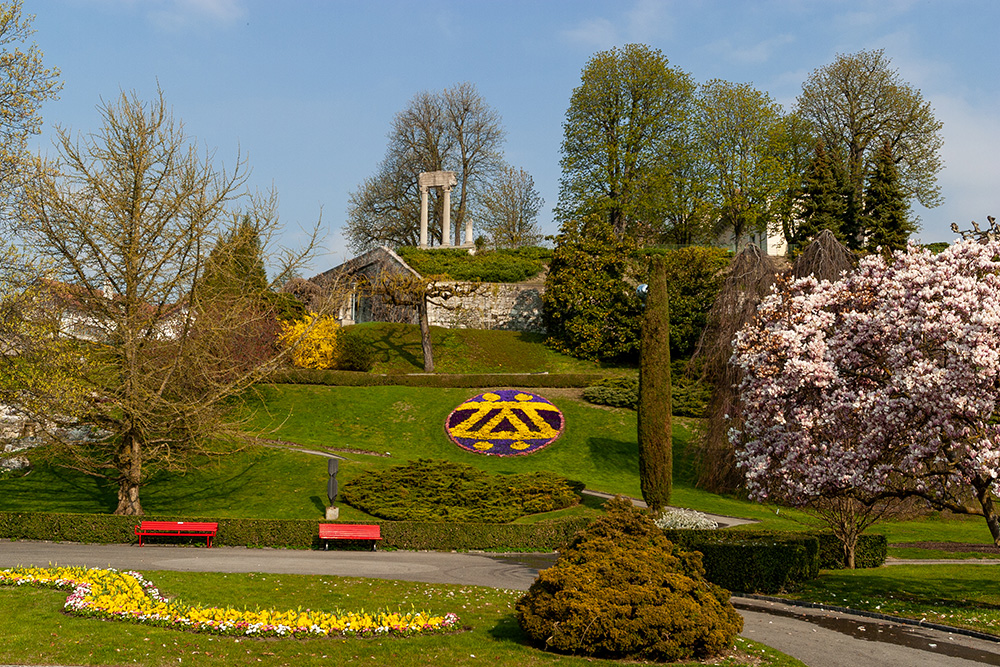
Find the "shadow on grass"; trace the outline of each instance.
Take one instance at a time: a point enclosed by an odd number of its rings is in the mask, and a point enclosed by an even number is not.
[[[14,511],[86,511],[109,512],[117,508],[117,486],[114,481],[91,476],[51,464],[39,464],[29,474],[18,478],[5,480],[1,507]]]
[[[163,473],[158,474],[146,484],[144,491],[151,504],[163,504],[169,506],[187,506],[191,500],[214,500],[236,496],[256,480],[251,479],[251,472],[259,466],[256,461],[249,464],[240,471],[228,476],[211,479],[211,483],[203,483],[202,475],[194,476],[190,483],[184,483],[183,479],[186,475]]]
[[[638,469],[638,444],[634,441],[624,441],[607,438],[589,438],[586,443],[590,451],[592,461],[602,468],[619,471],[634,471]]]
[[[313,504],[320,512],[324,517],[325,515],[327,506],[319,496],[310,496],[310,500]]]
[[[397,368],[400,361],[412,367],[411,371],[423,369],[423,358],[421,344],[419,338],[414,339],[408,328],[404,326],[394,326],[384,325],[379,327],[365,327],[363,331],[372,348],[377,363],[391,364],[393,369]]]
[[[529,637],[520,627],[514,614],[509,614],[500,617],[497,623],[487,631],[490,637],[499,642],[506,643],[511,643],[531,648],[537,648],[531,642]]]

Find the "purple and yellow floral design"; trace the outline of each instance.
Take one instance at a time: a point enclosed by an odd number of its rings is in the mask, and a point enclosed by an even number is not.
[[[516,456],[534,453],[556,440],[562,433],[565,422],[562,412],[548,400],[538,395],[520,390],[495,390],[477,395],[455,408],[447,418],[445,426],[449,438],[459,446],[471,452],[496,456]]]

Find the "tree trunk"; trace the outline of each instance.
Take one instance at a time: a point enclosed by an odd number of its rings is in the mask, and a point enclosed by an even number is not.
[[[118,481],[118,506],[113,514],[120,515],[139,516],[143,514],[140,502],[139,491],[141,484],[141,467],[142,463],[140,438],[137,434],[129,432],[124,434],[117,455],[117,467],[120,474]]]
[[[855,570],[856,554],[856,549],[858,538],[858,534],[853,534],[851,538],[847,539],[843,542],[844,560],[845,569]]]
[[[427,301],[426,296],[420,299],[418,307],[421,341],[425,373],[434,373],[434,366],[431,336],[429,325]]]
[[[671,378],[669,336],[669,313],[665,261],[660,257],[654,258],[641,332],[638,414],[639,470],[642,495],[649,508],[657,513],[668,505],[672,489]]]
[[[989,481],[978,475],[973,481],[973,486],[976,493],[977,499],[980,503],[985,518],[992,537],[994,541],[994,545],[1000,547],[1000,517],[998,517],[995,505],[990,491],[991,485]]]

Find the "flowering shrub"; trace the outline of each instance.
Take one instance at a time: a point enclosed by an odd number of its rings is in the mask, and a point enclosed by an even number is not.
[[[324,315],[319,317],[316,313],[309,313],[301,320],[282,323],[282,331],[280,335],[280,342],[291,351],[292,364],[302,368],[325,369],[334,367],[337,357],[337,341],[339,326],[333,317]]]
[[[718,523],[708,517],[703,513],[693,510],[678,508],[667,508],[653,522],[662,530],[676,529],[685,530],[713,530],[718,528]]]
[[[29,585],[73,590],[63,608],[72,614],[109,620],[123,620],[139,623],[215,634],[262,637],[311,636],[369,636],[389,634],[405,636],[433,631],[445,631],[457,628],[459,620],[453,612],[438,617],[425,612],[324,612],[308,610],[255,610],[194,606],[162,597],[154,585],[135,572],[122,572],[112,569],[88,569],[80,567],[51,567],[47,568],[16,568],[0,570],[0,585]]]
[[[518,390],[498,390],[478,395],[459,405],[446,419],[446,431],[451,440],[467,451],[498,456],[513,456],[534,453],[551,443],[561,435],[564,425],[564,417],[560,410],[545,398],[531,393]]]
[[[1000,516],[992,499],[1000,492],[1000,279],[1000,243],[979,244],[964,240],[935,255],[911,245],[888,260],[880,255],[864,257],[856,271],[833,283],[803,277],[762,301],[756,320],[735,337],[733,362],[745,373],[739,390],[745,425],[733,436],[743,446],[736,456],[752,499],[771,498],[801,505],[817,498],[877,498],[882,494],[917,496],[956,512],[969,513],[968,501],[977,498],[995,542],[1000,545]]]

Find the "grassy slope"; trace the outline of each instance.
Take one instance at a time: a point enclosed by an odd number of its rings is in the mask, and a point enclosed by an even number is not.
[[[560,373],[617,371],[615,367],[578,359],[555,352],[543,344],[544,336],[534,333],[510,331],[492,331],[469,329],[449,329],[431,326],[431,332],[436,373],[539,372]],[[375,364],[371,372],[382,373],[423,373],[423,362],[419,328],[415,325],[380,323],[365,323],[346,327],[364,336],[370,341],[375,353]]]

